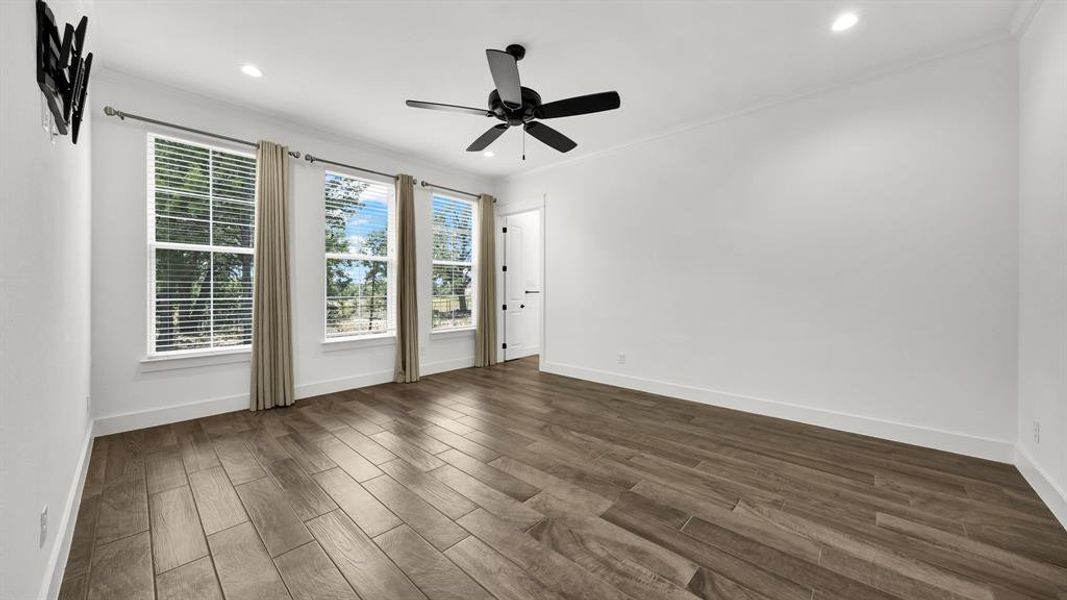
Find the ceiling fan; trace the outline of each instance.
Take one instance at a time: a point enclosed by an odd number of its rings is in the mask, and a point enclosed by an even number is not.
[[[620,107],[620,96],[616,91],[604,92],[574,97],[542,104],[540,95],[533,89],[521,86],[517,64],[525,55],[525,47],[513,43],[504,50],[486,49],[490,69],[496,88],[489,93],[487,109],[412,100],[405,101],[408,107],[456,112],[495,118],[503,122],[490,128],[466,148],[468,152],[482,151],[503,134],[508,128],[522,126],[525,132],[559,152],[567,152],[576,147],[577,143],[558,131],[539,121],[541,120],[580,115],[616,109]]]

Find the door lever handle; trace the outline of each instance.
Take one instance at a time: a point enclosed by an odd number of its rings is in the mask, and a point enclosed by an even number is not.
[[[538,290],[525,290],[525,294],[538,294],[541,292]]]

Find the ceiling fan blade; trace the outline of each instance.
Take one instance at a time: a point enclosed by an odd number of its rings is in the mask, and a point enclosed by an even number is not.
[[[543,104],[537,109],[536,116],[542,119],[547,119],[587,114],[617,109],[621,104],[620,95],[615,91],[611,91],[574,97]]]
[[[473,142],[465,151],[472,152],[482,151],[503,134],[510,126],[506,124],[498,124],[489,129]]]
[[[577,143],[556,130],[542,123],[536,122],[529,122],[524,125],[526,131],[532,136],[556,150],[564,153],[569,151],[576,147]]]
[[[465,113],[480,116],[492,116],[492,113],[485,109],[481,109],[447,104],[410,100],[406,100],[406,105],[410,107],[416,108]]]
[[[515,56],[501,50],[487,49],[486,53],[491,73],[501,100],[512,107],[518,107],[522,105],[521,85]]]

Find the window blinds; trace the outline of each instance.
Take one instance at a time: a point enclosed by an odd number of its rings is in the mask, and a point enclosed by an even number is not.
[[[474,204],[468,201],[436,195],[432,198],[433,214],[433,235],[432,330],[473,327],[474,290],[473,277]]]
[[[254,156],[197,143],[156,135],[148,135],[149,252],[151,267],[150,353],[175,353],[247,346],[251,344],[253,267],[255,232],[255,188],[256,162]]]

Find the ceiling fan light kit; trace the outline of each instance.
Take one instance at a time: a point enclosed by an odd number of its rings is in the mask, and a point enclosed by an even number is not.
[[[560,152],[568,152],[576,147],[577,143],[555,129],[544,124],[541,120],[587,114],[617,109],[621,104],[619,94],[615,91],[596,93],[564,99],[543,104],[540,95],[534,90],[521,85],[517,63],[525,57],[526,51],[522,45],[510,44],[505,50],[487,49],[486,54],[495,87],[489,94],[487,109],[412,100],[405,101],[409,107],[462,113],[495,118],[503,122],[490,128],[466,148],[469,153],[483,151],[511,127],[522,127],[524,132]]]

